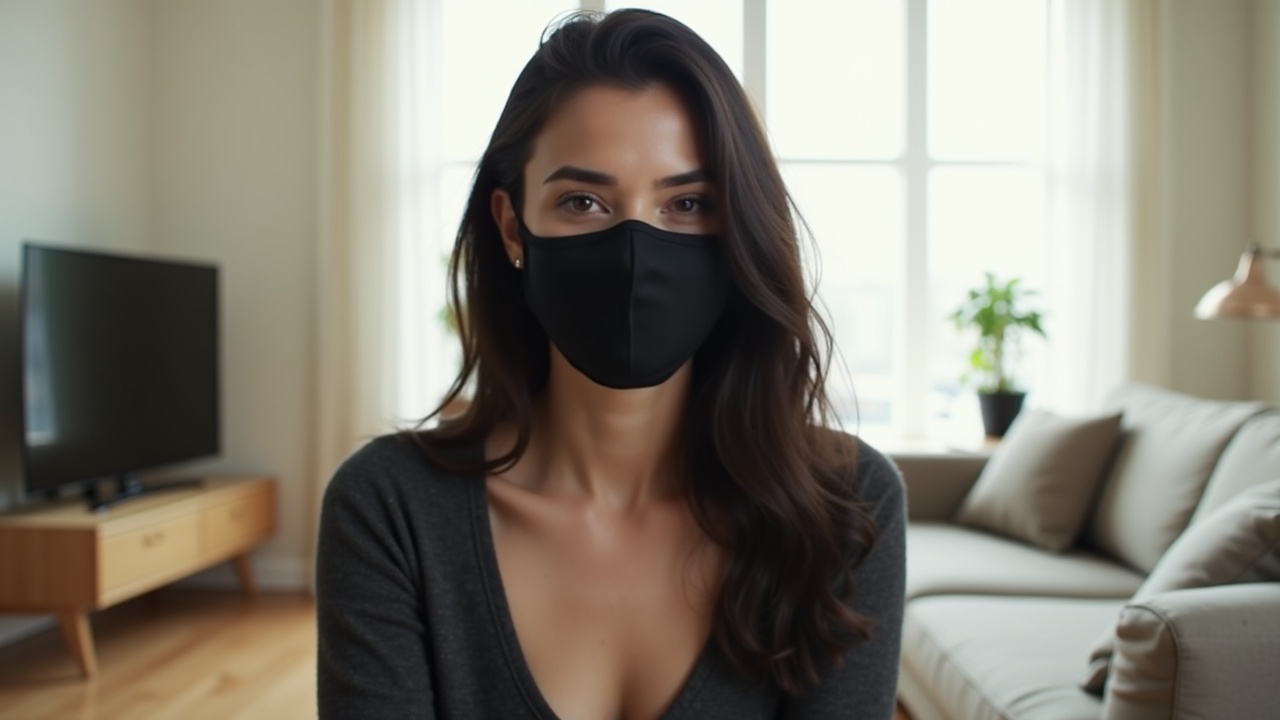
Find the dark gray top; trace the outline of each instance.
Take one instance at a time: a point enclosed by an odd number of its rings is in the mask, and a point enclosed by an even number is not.
[[[319,528],[316,591],[318,618],[318,700],[320,718],[438,718],[444,720],[554,720],[556,716],[538,689],[522,654],[502,585],[490,526],[484,478],[455,476],[433,466],[409,440],[387,435],[374,439],[344,461],[325,491]],[[662,720],[749,720],[757,718],[866,718],[888,720],[893,714],[899,658],[905,577],[905,506],[902,480],[894,465],[867,444],[861,442],[857,470],[859,494],[872,510],[880,536],[867,557],[855,567],[855,608],[875,621],[871,640],[848,651],[843,663],[802,696],[789,698],[771,683],[745,681],[730,668],[713,641],[707,643],[691,675]]]

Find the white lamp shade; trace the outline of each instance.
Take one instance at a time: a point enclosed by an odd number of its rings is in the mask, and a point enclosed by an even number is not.
[[[1280,318],[1280,293],[1268,283],[1263,266],[1265,260],[1261,252],[1252,249],[1243,253],[1235,277],[1217,284],[1202,296],[1195,309],[1195,317],[1202,319],[1228,318],[1273,319]]]

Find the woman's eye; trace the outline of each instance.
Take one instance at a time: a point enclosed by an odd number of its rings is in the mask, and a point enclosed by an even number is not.
[[[570,210],[575,212],[584,213],[590,212],[598,207],[598,203],[594,198],[584,195],[575,195],[564,199],[561,204]]]
[[[702,198],[694,196],[686,196],[675,200],[672,205],[676,212],[683,214],[690,214],[706,210],[709,204]]]

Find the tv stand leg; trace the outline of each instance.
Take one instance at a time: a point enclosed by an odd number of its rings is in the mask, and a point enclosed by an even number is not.
[[[57,611],[58,620],[65,639],[86,678],[92,679],[96,676],[97,670],[94,645],[88,615],[88,611],[84,608],[70,608]]]
[[[257,594],[257,590],[250,561],[250,557],[247,553],[237,556],[233,559],[237,575],[247,598],[251,600],[255,598]]]

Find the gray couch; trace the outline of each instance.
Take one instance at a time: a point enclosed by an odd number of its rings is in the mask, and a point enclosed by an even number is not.
[[[1280,411],[1257,403],[1211,401],[1132,383],[1111,394],[1107,409],[1123,412],[1119,434],[1088,505],[1088,513],[1074,547],[1054,553],[1023,541],[955,523],[958,510],[989,459],[989,455],[893,454],[906,482],[909,507],[907,605],[898,698],[915,720],[1067,720],[1187,718],[1235,720],[1280,719],[1280,582],[1239,582],[1132,597],[1179,535],[1243,492],[1280,478]],[[1099,696],[1081,689],[1093,647],[1110,632],[1120,634],[1105,689]]]

